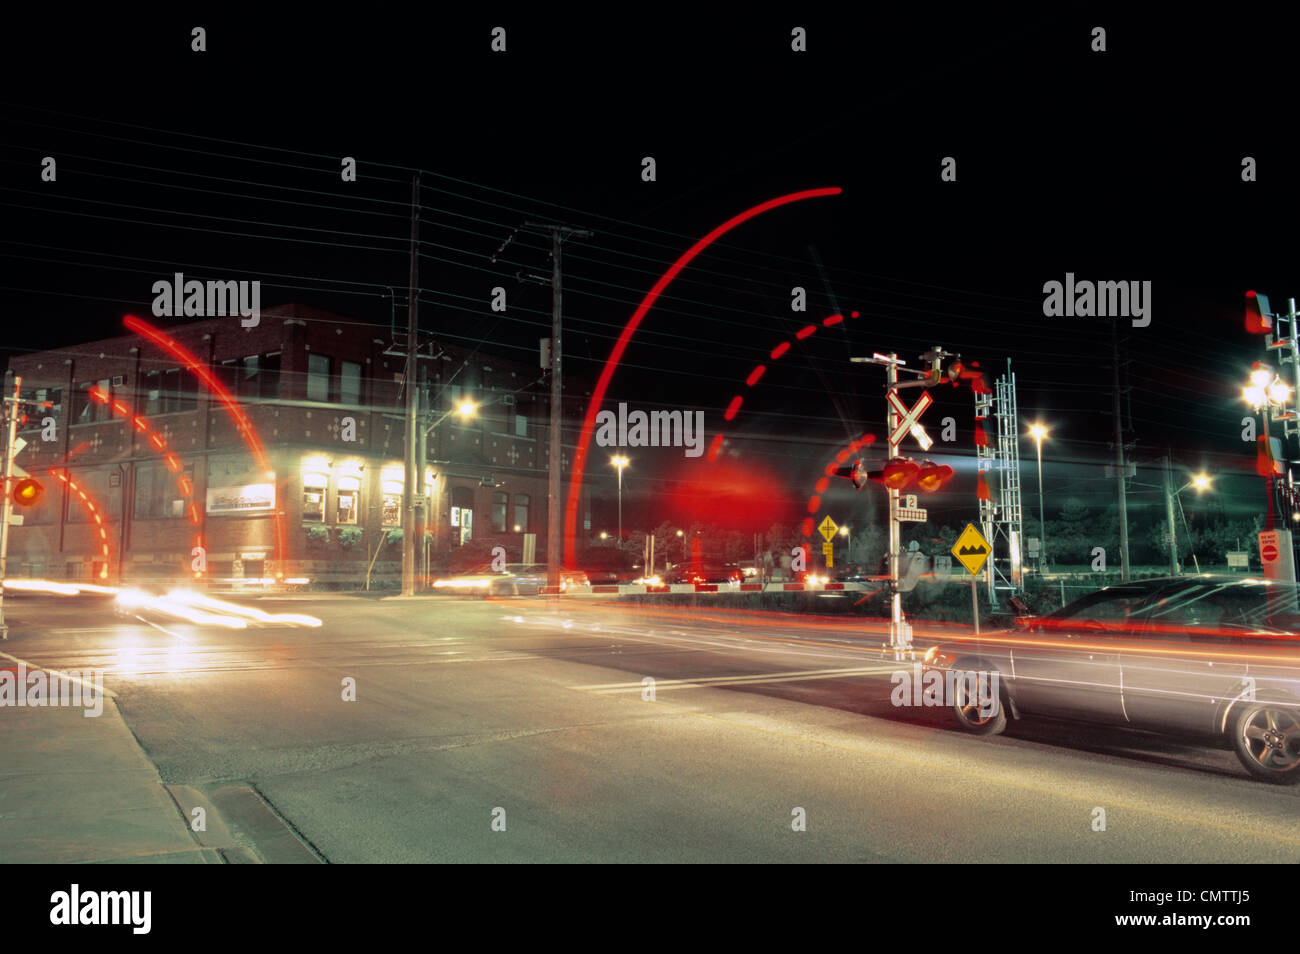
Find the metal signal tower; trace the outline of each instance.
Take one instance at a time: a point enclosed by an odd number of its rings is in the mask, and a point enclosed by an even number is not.
[[[996,439],[977,445],[977,468],[991,486],[990,498],[979,500],[979,513],[982,529],[993,550],[984,570],[990,604],[997,607],[1000,593],[1005,599],[1013,596],[1023,588],[1022,543],[1023,539],[1022,500],[1020,480],[1019,436],[1015,376],[1008,368],[1008,372],[997,379],[993,392],[976,393],[976,421],[980,422],[992,416],[996,427]]]

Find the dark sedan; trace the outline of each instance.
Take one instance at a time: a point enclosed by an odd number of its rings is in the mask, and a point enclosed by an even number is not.
[[[1005,727],[1007,716],[1040,715],[1197,736],[1229,744],[1252,776],[1278,784],[1300,783],[1300,618],[1296,585],[1253,579],[1196,576],[1132,582],[1111,586],[1084,597],[1047,616],[1022,622],[1010,632],[948,641],[927,650],[924,670],[942,673],[948,703],[962,728],[980,734],[996,734]]]

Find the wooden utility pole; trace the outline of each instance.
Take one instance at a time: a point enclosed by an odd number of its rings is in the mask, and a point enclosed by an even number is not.
[[[418,278],[419,214],[419,187],[420,177],[418,173],[412,179],[410,268],[408,308],[407,358],[403,379],[405,402],[404,478],[402,497],[403,520],[402,595],[409,596],[415,594],[416,578],[417,526],[415,500],[416,475],[423,470],[423,461],[417,466],[417,436],[419,409],[419,392],[417,384],[418,352]]]

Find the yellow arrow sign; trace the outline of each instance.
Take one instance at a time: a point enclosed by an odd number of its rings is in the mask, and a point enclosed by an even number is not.
[[[820,532],[827,542],[832,540],[839,528],[828,514],[818,528]]]
[[[954,557],[973,575],[977,575],[983,567],[991,552],[991,546],[979,530],[972,524],[968,523],[965,529],[954,544],[951,550]]]

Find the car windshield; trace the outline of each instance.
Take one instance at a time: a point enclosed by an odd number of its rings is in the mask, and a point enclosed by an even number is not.
[[[1076,600],[1045,617],[1044,621],[1068,621],[1110,623],[1123,623],[1129,621],[1151,595],[1148,590],[1131,587],[1110,587]]]

